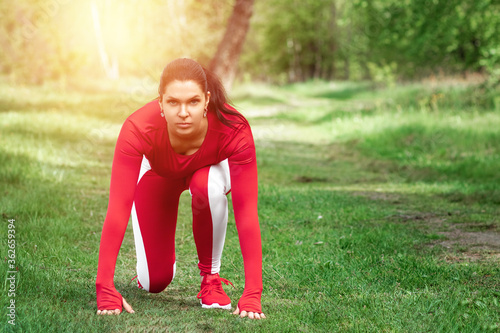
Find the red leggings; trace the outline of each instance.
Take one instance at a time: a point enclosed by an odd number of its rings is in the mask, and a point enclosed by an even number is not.
[[[172,179],[161,177],[151,170],[148,160],[144,156],[132,208],[132,218],[137,259],[137,271],[139,283],[145,290],[155,293],[160,292],[166,288],[174,278],[176,268],[175,257],[175,233],[178,211],[179,197],[183,191],[189,189],[192,199],[193,223],[193,232],[197,250],[201,274],[211,274],[218,273],[220,268],[220,261],[224,244],[228,216],[227,199],[226,195],[230,190],[229,163],[225,160],[216,165],[209,166],[198,170],[189,178]]]

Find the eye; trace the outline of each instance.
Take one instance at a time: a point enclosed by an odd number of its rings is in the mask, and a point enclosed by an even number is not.
[[[196,105],[201,101],[199,99],[194,99],[190,101],[190,104],[192,105]]]
[[[171,106],[175,106],[179,103],[177,101],[173,100],[168,100],[167,103]]]

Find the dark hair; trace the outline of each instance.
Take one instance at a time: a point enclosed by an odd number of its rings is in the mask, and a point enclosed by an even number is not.
[[[229,100],[223,85],[217,75],[206,69],[194,60],[186,58],[179,58],[167,64],[162,73],[158,91],[160,101],[167,85],[171,82],[176,80],[183,81],[195,81],[206,94],[209,90],[211,94],[207,112],[215,112],[219,120],[225,125],[231,127],[238,123],[245,122],[245,118],[239,113],[233,110],[228,107]],[[240,121],[226,118],[223,114],[237,116]]]

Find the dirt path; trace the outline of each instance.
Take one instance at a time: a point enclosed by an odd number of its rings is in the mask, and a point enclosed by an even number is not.
[[[449,221],[450,216],[454,215],[464,216],[464,220],[468,220],[463,213],[457,212],[444,215],[439,215],[436,213],[428,212],[406,213],[402,211],[398,214],[391,217],[398,221],[408,223],[413,223],[418,227],[424,229],[430,234],[436,234],[445,237],[429,243],[429,246],[440,246],[449,250],[449,255],[445,256],[447,261],[478,260],[500,260],[500,231],[496,224],[486,224],[479,222],[475,223],[471,222],[458,223]],[[398,194],[381,192],[356,192],[354,195],[366,197],[372,200],[377,200],[394,202],[398,202],[404,198]]]

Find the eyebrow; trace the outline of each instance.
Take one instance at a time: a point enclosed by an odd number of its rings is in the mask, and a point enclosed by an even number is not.
[[[195,95],[191,97],[186,99],[188,101],[199,98],[200,100],[201,96],[199,95]],[[166,99],[171,100],[179,101],[181,100],[172,96],[166,96]]]

